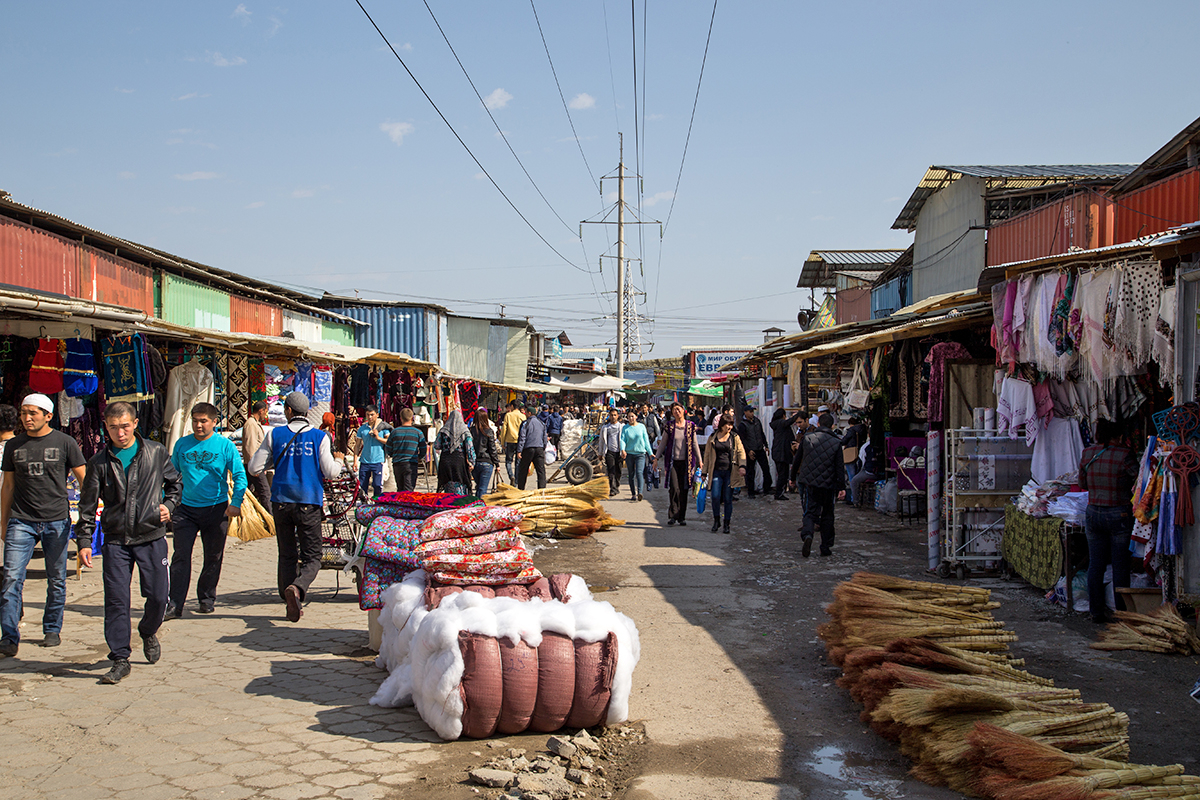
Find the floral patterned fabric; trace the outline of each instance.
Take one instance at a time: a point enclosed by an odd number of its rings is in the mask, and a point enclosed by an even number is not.
[[[469,537],[513,528],[519,525],[523,518],[523,514],[515,509],[499,506],[476,506],[437,513],[430,517],[421,525],[420,538],[423,542],[444,539]]]
[[[369,525],[378,518],[388,518],[400,520],[415,520],[419,522],[424,520],[431,514],[430,510],[416,507],[397,505],[366,504],[358,507],[355,512],[356,519],[360,525]]]
[[[519,573],[532,565],[532,561],[524,546],[519,543],[515,546],[504,551],[475,554],[447,553],[437,553],[421,554],[420,559],[421,568],[429,572],[448,571],[468,575],[511,575]]]
[[[452,508],[482,505],[482,502],[473,497],[442,493],[402,492],[382,493],[376,501],[381,504],[395,504],[427,508],[433,511],[445,510]]]
[[[359,586],[359,596],[360,608],[364,610],[381,609],[383,605],[381,597],[382,591],[392,584],[400,582],[405,578],[410,570],[402,566],[368,558],[365,561],[361,582]]]
[[[411,570],[419,567],[418,560],[413,551],[415,546],[419,543],[418,532],[421,524],[417,521],[403,520],[387,517],[379,517],[370,523],[361,551],[362,555],[368,558],[406,567]]]
[[[468,537],[442,539],[423,541],[414,547],[414,552],[418,558],[428,555],[451,553],[470,555],[498,552],[513,549],[519,542],[519,529],[515,527],[507,530],[495,531]]]
[[[535,567],[531,565],[515,574],[499,575],[468,574],[455,571],[437,571],[430,573],[430,578],[439,583],[458,586],[486,585],[491,586],[534,583],[543,577],[541,572]]]

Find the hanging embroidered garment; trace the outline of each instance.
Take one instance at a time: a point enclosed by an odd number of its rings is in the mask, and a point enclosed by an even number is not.
[[[332,393],[333,375],[332,367],[325,365],[318,365],[313,367],[312,381],[313,389],[313,402],[320,403],[332,403],[333,391]]]
[[[1017,293],[1013,313],[1013,341],[1018,361],[1024,363],[1032,363],[1033,359],[1028,347],[1028,336],[1027,327],[1029,319],[1029,306],[1036,275],[1024,275],[1017,279]]]
[[[268,394],[264,360],[260,358],[250,358],[248,367],[249,371],[250,399],[251,403],[267,400]]]
[[[925,363],[930,365],[930,371],[928,397],[928,420],[932,422],[941,421],[943,417],[943,391],[946,361],[952,359],[968,359],[972,356],[962,344],[955,342],[943,342],[934,345],[925,359]]]
[[[227,417],[227,425],[230,429],[239,428],[245,424],[249,411],[250,396],[249,375],[249,357],[243,354],[229,353],[227,361],[226,385]]]
[[[105,394],[107,403],[122,401],[135,403],[150,399],[145,371],[145,362],[143,352],[143,342],[140,334],[111,337],[102,343],[102,357],[104,364]]]
[[[198,361],[193,359],[171,370],[168,380],[164,427],[168,452],[172,451],[176,441],[189,432],[191,408],[198,402],[213,403],[215,398],[213,374]]]
[[[63,387],[69,397],[82,397],[95,393],[99,387],[99,377],[96,370],[93,342],[77,337],[66,341],[66,353],[63,372]]]
[[[1056,355],[1062,355],[1075,352],[1075,346],[1070,334],[1069,323],[1074,293],[1077,281],[1077,275],[1073,272],[1060,277],[1059,284],[1062,290],[1057,294],[1051,320],[1050,333],[1050,338],[1054,342]]]
[[[1102,385],[1110,379],[1115,356],[1111,347],[1105,340],[1104,331],[1106,310],[1116,271],[1111,268],[1090,273],[1086,281],[1081,277],[1078,289],[1082,331],[1080,354],[1094,384]]]
[[[1037,413],[1037,407],[1032,386],[1029,382],[1019,378],[1007,377],[1003,381],[997,409],[997,433],[1003,433],[1007,431],[1010,439],[1017,439],[1017,429],[1024,424],[1026,441],[1030,446],[1035,442],[1041,426]]]
[[[1155,325],[1163,291],[1161,266],[1158,261],[1127,262],[1123,265],[1121,285],[1114,316],[1114,341],[1119,342],[1121,351],[1128,354],[1133,364],[1143,364],[1149,360],[1151,355]]]
[[[1002,348],[1004,355],[1004,359],[1002,363],[1006,363],[1010,372],[1015,369],[1017,361],[1017,350],[1013,330],[1018,284],[1017,280],[1008,281],[1006,289],[1002,328]]]
[[[59,348],[60,340],[43,338],[38,341],[38,350],[34,357],[32,367],[29,374],[29,385],[32,390],[51,396],[62,391],[64,387],[63,379],[64,361]]]
[[[309,400],[311,404],[315,402],[312,375],[314,366],[311,362],[303,361],[295,361],[295,381],[293,390],[304,394]]]

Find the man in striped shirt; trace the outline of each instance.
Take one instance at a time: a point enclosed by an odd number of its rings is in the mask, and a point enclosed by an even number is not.
[[[415,491],[420,466],[425,460],[427,448],[425,432],[413,425],[414,414],[410,408],[400,410],[399,425],[393,429],[385,445],[386,453],[392,462],[397,491]]]

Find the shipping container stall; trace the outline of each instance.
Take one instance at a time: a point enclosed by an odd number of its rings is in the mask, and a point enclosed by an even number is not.
[[[1185,171],[1156,182],[1130,193],[1116,196],[1116,237],[1112,244],[1126,243],[1140,237],[1163,232],[1173,227],[1200,220],[1200,167],[1193,167]]]
[[[283,331],[283,309],[276,305],[247,298],[234,296],[230,298],[231,321],[232,332],[248,333],[266,336],[281,336]]]
[[[447,320],[447,334],[449,345],[446,369],[452,374],[481,379],[488,379],[488,350],[490,323],[486,320],[448,315]]]
[[[229,332],[231,325],[231,312],[230,297],[228,293],[169,273],[160,272],[158,279],[159,303],[159,318],[178,325]]]
[[[8,218],[0,218],[0,283],[22,288],[79,298],[79,249],[72,241]]]
[[[76,245],[79,253],[79,265],[80,281],[78,298],[139,310],[152,317],[155,312],[155,277],[152,269],[86,245]]]
[[[901,275],[871,290],[871,318],[875,319],[887,317],[909,304],[908,295],[909,275]]]
[[[426,308],[422,306],[382,305],[333,307],[329,311],[366,323],[368,326],[356,326],[354,345],[405,354],[416,359],[431,360],[426,335]]]

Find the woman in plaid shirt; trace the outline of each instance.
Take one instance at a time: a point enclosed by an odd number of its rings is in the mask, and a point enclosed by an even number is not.
[[[1133,524],[1132,503],[1133,489],[1138,473],[1138,459],[1132,449],[1126,445],[1120,427],[1109,420],[1097,420],[1096,443],[1083,451],[1078,472],[1079,487],[1089,493],[1085,519],[1089,558],[1087,578],[1091,616],[1100,625],[1111,620],[1107,606],[1104,579],[1105,567],[1112,563],[1114,589],[1130,585],[1130,541]]]

